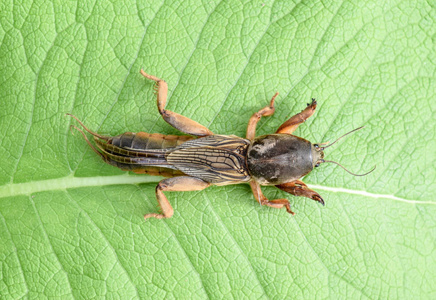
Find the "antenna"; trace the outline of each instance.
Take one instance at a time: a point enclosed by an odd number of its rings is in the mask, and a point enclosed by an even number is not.
[[[343,135],[337,139],[337,140],[330,144],[326,146],[321,148],[321,150],[323,150],[331,146],[344,137],[354,132],[364,128],[366,126],[362,126],[360,127],[355,129]]]
[[[363,174],[356,174],[348,170],[343,166],[339,163],[334,161],[326,160],[324,160],[323,158],[322,163],[333,163],[338,165],[344,169],[345,171],[354,176],[365,176],[372,172],[376,169],[376,166],[373,167],[373,169]]]

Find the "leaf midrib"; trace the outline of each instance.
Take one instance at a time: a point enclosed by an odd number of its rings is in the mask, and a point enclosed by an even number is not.
[[[58,190],[65,190],[74,188],[100,186],[133,184],[156,183],[160,181],[163,178],[159,176],[142,176],[130,175],[127,173],[122,175],[106,176],[80,177],[76,177],[72,174],[60,178],[9,184],[0,186],[0,198],[12,197],[19,195],[31,195],[40,192]],[[385,199],[397,201],[415,205],[416,204],[436,205],[436,202],[427,201],[423,201],[415,199],[407,199],[387,194],[378,194],[372,193],[362,190],[356,190],[339,187],[333,187],[322,185],[307,184],[309,187],[316,190],[322,190],[335,193],[358,195],[370,198]]]

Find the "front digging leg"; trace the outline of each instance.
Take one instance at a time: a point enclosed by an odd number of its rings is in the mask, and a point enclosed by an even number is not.
[[[299,113],[293,116],[281,125],[276,132],[277,133],[282,133],[291,134],[297,129],[299,125],[306,121],[310,116],[312,116],[316,108],[317,104],[316,100],[313,97],[312,100],[311,104],[307,104],[307,105],[306,109],[305,109]]]
[[[202,190],[210,186],[210,184],[200,179],[194,177],[184,176],[180,176],[178,177],[168,178],[160,181],[156,188],[156,197],[159,205],[162,211],[162,214],[156,213],[149,213],[144,216],[145,219],[152,218],[160,219],[165,218],[169,218],[173,216],[174,211],[166,196],[164,195],[163,191],[195,191]]]
[[[155,81],[155,90],[157,97],[157,104],[159,112],[162,116],[165,121],[172,126],[178,130],[187,134],[198,136],[203,136],[214,135],[209,129],[202,125],[184,116],[165,109],[167,98],[168,87],[167,83],[163,80],[152,75],[147,74],[142,68],[140,72],[145,78]]]
[[[318,202],[322,204],[323,205],[325,205],[325,203],[321,196],[316,192],[308,188],[306,184],[300,180],[296,180],[294,181],[278,185],[276,185],[276,187],[284,191],[296,196],[300,196],[309,198]]]
[[[286,199],[282,199],[268,200],[263,194],[260,187],[259,183],[255,182],[256,181],[251,181],[250,184],[253,194],[256,200],[262,205],[268,206],[270,207],[279,209],[285,207],[288,213],[295,215],[295,214],[290,208],[290,204],[288,200]]]

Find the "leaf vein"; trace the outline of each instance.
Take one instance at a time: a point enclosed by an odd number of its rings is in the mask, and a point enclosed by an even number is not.
[[[88,214],[70,194],[69,194],[67,190],[65,193],[67,197],[72,202],[73,202],[80,211],[82,213],[86,216],[89,221],[94,226],[98,229],[98,231],[103,238],[105,243],[106,243],[111,250],[112,253],[116,259],[117,262],[126,275],[128,279],[131,283],[135,290],[136,294],[139,300],[139,292],[136,285],[128,272],[121,262],[115,249],[106,237],[101,229],[92,219]],[[115,264],[112,265],[112,271],[115,266]],[[109,273],[108,271],[107,276],[109,276],[110,272]],[[105,194],[105,192],[103,189],[103,193]],[[107,278],[104,279],[107,280]]]
[[[209,299],[210,298],[201,278],[201,274],[195,267],[190,257],[180,242],[180,241],[177,237],[176,233],[171,229],[167,222],[163,221],[165,222],[162,222],[172,234],[175,240],[191,266],[192,270],[197,274],[198,280],[200,282],[203,289],[205,295],[207,295]],[[144,196],[148,201],[151,205],[151,201],[150,199],[136,183],[136,186],[138,189]]]
[[[7,231],[9,238],[9,239],[13,245],[15,254],[16,257],[21,271],[23,273],[19,274],[22,275],[24,284],[26,289],[26,291],[24,291],[24,294],[29,294],[29,289],[26,278],[24,270],[22,266],[22,263],[18,254],[18,251],[14,241],[12,238],[12,235],[7,225],[7,223],[3,215],[0,210],[0,216],[3,224]]]
[[[204,193],[204,196],[207,200],[210,205],[215,216],[222,225],[223,227],[226,231],[228,235],[232,239],[234,243],[240,251],[241,255],[243,255],[247,261],[250,268],[256,278],[258,282],[258,284],[262,290],[263,294],[268,298],[269,298],[265,290],[265,289],[260,280],[257,273],[254,268],[248,257],[237,242],[233,235],[231,234],[229,229],[222,220],[218,213],[214,210],[210,200],[206,193]]]
[[[35,215],[41,228],[44,238],[48,241],[48,245],[52,253],[55,257],[58,263],[60,268],[65,274],[68,279],[67,282],[69,290],[70,293],[73,298],[75,298],[72,287],[71,286],[69,277],[70,277],[68,272],[64,269],[64,267],[59,258],[58,255],[54,249],[49,237],[43,224],[37,209],[31,195],[28,196],[29,200],[35,213]]]

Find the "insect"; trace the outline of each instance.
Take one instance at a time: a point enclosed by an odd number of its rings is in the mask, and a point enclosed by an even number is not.
[[[127,132],[113,137],[98,134],[90,130],[76,117],[70,114],[85,130],[93,136],[96,147],[89,141],[85,133],[75,125],[70,125],[79,131],[92,149],[96,153],[107,163],[123,170],[152,175],[160,175],[168,178],[161,180],[156,187],[156,197],[162,213],[148,213],[143,218],[170,218],[174,211],[164,192],[169,191],[193,191],[202,190],[212,185],[224,185],[246,183],[250,185],[255,199],[262,205],[278,209],[285,208],[288,213],[294,214],[287,199],[268,200],[262,193],[260,185],[273,185],[280,189],[293,195],[310,198],[324,205],[324,200],[318,193],[310,189],[300,179],[322,163],[326,162],[339,163],[324,160],[324,150],[345,136],[361,128],[349,132],[327,146],[314,144],[300,137],[292,135],[299,125],[313,115],[317,105],[315,99],[301,112],[293,116],[281,125],[275,133],[256,137],[255,132],[258,121],[265,116],[270,116],[275,112],[274,103],[277,93],[270,99],[270,104],[252,115],[248,123],[246,138],[229,135],[216,135],[204,126],[184,116],[165,109],[168,87],[166,82],[141,70],[141,74],[146,78],[155,82],[154,88],[156,93],[158,110],[165,121],[178,130],[189,135],[181,136],[141,132],[135,133]],[[369,172],[359,175],[346,171],[357,176],[363,176],[373,171],[375,167]]]

